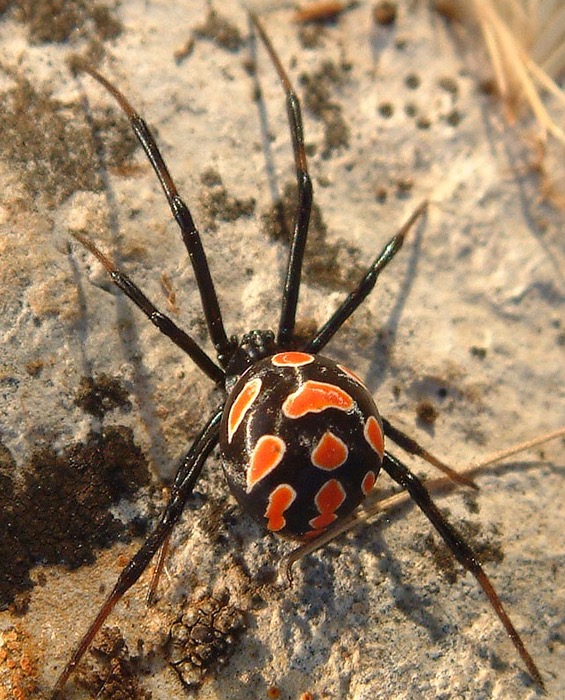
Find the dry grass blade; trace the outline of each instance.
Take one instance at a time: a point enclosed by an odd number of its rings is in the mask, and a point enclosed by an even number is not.
[[[282,567],[287,578],[291,579],[290,571],[293,564],[304,556],[320,548],[341,534],[358,526],[374,517],[412,503],[411,498],[407,491],[403,491],[388,498],[366,503],[355,512],[337,524],[334,528],[330,528],[313,543],[307,543],[292,552],[282,563]],[[517,444],[503,450],[498,451],[477,462],[458,470],[460,474],[471,476],[481,471],[495,463],[560,437],[565,437],[565,427],[556,430]],[[424,484],[429,492],[436,493],[441,490],[452,490],[459,487],[448,477],[439,477],[426,480]]]
[[[493,70],[497,90],[505,103],[510,121],[514,121],[522,106],[529,106],[540,127],[540,137],[544,141],[549,133],[565,145],[565,131],[551,115],[542,98],[542,93],[549,93],[565,106],[565,95],[555,81],[565,72],[565,6],[558,0],[473,0],[469,2],[462,0],[451,0],[453,2],[436,4],[441,11],[460,20],[469,27],[478,27],[486,47]]]
[[[565,437],[565,427],[556,430],[517,444],[503,450],[498,451],[458,471],[466,475],[473,475],[500,461],[560,437]],[[362,521],[378,513],[389,511],[411,501],[409,494],[404,491],[369,506],[366,510],[366,516],[362,517]],[[426,480],[424,484],[431,493],[444,489],[452,490],[458,486],[447,477],[439,477]]]

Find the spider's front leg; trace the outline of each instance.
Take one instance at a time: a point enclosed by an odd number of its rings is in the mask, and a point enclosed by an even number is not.
[[[284,286],[281,314],[277,336],[277,345],[281,348],[291,347],[294,337],[294,333],[301,278],[302,267],[312,206],[313,194],[312,182],[308,171],[301,111],[299,99],[281,62],[263,26],[256,15],[250,11],[249,15],[250,21],[257,31],[269,55],[277,73],[285,94],[288,119],[291,135],[298,189],[298,203],[296,212]]]
[[[227,364],[236,346],[236,339],[227,337],[216,292],[199,231],[196,227],[189,209],[179,193],[155,139],[150,129],[145,121],[119,89],[95,69],[81,61],[74,61],[71,66],[74,71],[82,71],[89,74],[113,96],[129,120],[132,129],[156,174],[168,202],[171,211],[178,225],[193,268],[210,337],[222,366]]]
[[[154,304],[123,270],[119,269],[113,261],[101,251],[85,236],[76,232],[71,234],[101,263],[108,273],[112,281],[146,316],[157,328],[190,357],[203,372],[219,386],[224,386],[225,374],[199,345],[196,341],[181,328],[169,317],[160,311]]]
[[[170,499],[156,528],[122,571],[113,589],[106,599],[94,620],[76,647],[56,683],[50,700],[58,699],[70,676],[91,644],[94,638],[116,605],[123,596],[137,581],[146,569],[153,557],[167,539],[182,513],[186,501],[192,492],[208,456],[217,444],[219,427],[223,411],[223,404],[216,411],[197,437],[181,463],[171,489]]]

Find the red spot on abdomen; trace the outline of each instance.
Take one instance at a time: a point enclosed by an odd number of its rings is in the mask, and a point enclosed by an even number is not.
[[[277,532],[284,528],[286,524],[286,520],[283,514],[290,506],[296,498],[296,491],[288,484],[281,484],[274,489],[269,496],[267,508],[265,512],[265,516],[268,520],[267,527],[270,531]]]
[[[366,497],[373,487],[375,483],[376,479],[375,472],[370,471],[364,476],[361,486],[362,492]]]
[[[330,431],[326,431],[311,453],[311,462],[318,468],[326,470],[331,470],[340,466],[347,460],[348,454],[348,449],[346,444],[337,436]]]
[[[228,417],[228,443],[231,443],[233,436],[242,422],[245,415],[259,394],[261,387],[261,379],[257,377],[248,382],[242,389],[234,401],[230,409]]]
[[[316,530],[322,530],[337,519],[336,511],[346,498],[346,493],[343,487],[339,481],[335,479],[331,479],[322,486],[315,497],[315,503],[320,515],[312,519],[309,524]]]
[[[367,421],[364,427],[364,434],[365,438],[374,451],[379,455],[382,461],[384,454],[384,436],[380,425],[378,421],[374,416],[370,416]]]
[[[351,410],[355,405],[351,396],[345,391],[336,385],[312,380],[308,380],[295,392],[289,395],[283,404],[282,409],[285,416],[292,419],[298,418],[311,412],[318,413],[330,408],[335,408],[346,412]]]
[[[274,355],[271,360],[272,364],[276,366],[292,366],[296,367],[306,365],[314,361],[314,356],[307,353],[295,351],[288,351]]]
[[[263,435],[257,442],[251,455],[249,467],[247,471],[247,493],[251,491],[257,482],[264,478],[268,474],[273,471],[282,459],[286,448],[284,441],[279,437],[272,435]]]

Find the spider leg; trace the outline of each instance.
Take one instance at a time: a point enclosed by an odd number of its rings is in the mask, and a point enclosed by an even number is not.
[[[477,484],[469,477],[458,472],[444,463],[424,448],[412,438],[399,429],[394,426],[386,419],[381,416],[385,435],[408,453],[418,456],[444,473],[453,481],[462,485],[468,486],[478,490]]]
[[[308,352],[319,353],[331,339],[344,323],[355,311],[373,289],[380,273],[390,262],[402,246],[406,235],[417,220],[427,210],[428,202],[424,201],[416,209],[394,237],[389,241],[375,260],[355,290],[351,292],[340,306],[307,344],[304,349]]]
[[[368,504],[364,504],[362,510],[359,508],[327,528],[321,535],[301,545],[283,558],[280,564],[280,573],[292,584],[292,567],[298,560],[315,551],[344,533],[350,530],[374,516],[399,509],[408,503],[415,503],[406,489],[387,498],[376,500]],[[474,474],[498,462],[518,453],[565,435],[565,428],[561,428],[496,452],[477,462],[465,467],[465,472]],[[451,478],[440,477],[427,479],[422,484],[429,491],[451,490],[456,486]]]
[[[416,504],[423,512],[444,540],[457,560],[462,564],[464,568],[473,574],[482,588],[503,625],[507,633],[535,682],[543,689],[545,688],[541,674],[505,610],[499,597],[473,551],[458,532],[445,518],[434,503],[422,482],[403,464],[389,453],[385,453],[383,464],[383,469],[398,483],[407,490]]]
[[[288,347],[292,344],[301,279],[301,273],[311,211],[313,193],[311,179],[308,172],[300,103],[286,72],[271,42],[257,16],[250,11],[249,16],[269,54],[285,93],[288,118],[292,141],[298,187],[298,201],[283,293],[281,314],[277,337],[277,345],[282,348]]]
[[[91,625],[76,647],[56,683],[50,700],[56,700],[60,695],[70,676],[91,644],[95,636],[123,595],[133,586],[143,573],[156,553],[166,540],[182,513],[185,502],[191,493],[199,477],[205,461],[217,443],[220,422],[223,411],[223,405],[214,412],[212,417],[198,435],[182,461],[171,489],[170,499],[160,520],[155,529],[122,571],[113,589],[103,604]]]
[[[175,324],[171,318],[160,312],[127,275],[122,271],[86,237],[78,233],[71,234],[90,252],[95,256],[108,272],[113,282],[149,319],[161,332],[168,337],[195,362],[200,369],[217,384],[223,385],[225,374],[200,347],[193,338]]]
[[[181,198],[152,134],[143,118],[138,114],[126,98],[112,83],[90,66],[80,63],[74,67],[89,74],[103,86],[116,100],[130,121],[131,128],[145,152],[158,178],[166,197],[173,215],[178,225],[194,271],[210,336],[221,363],[225,366],[236,343],[234,339],[227,339],[217,296],[200,236],[187,206]]]
[[[158,586],[168,553],[169,552],[170,540],[172,532],[170,532],[165,539],[159,550],[156,563],[151,578],[151,580],[146,598],[146,602],[148,606],[152,606],[155,601]]]

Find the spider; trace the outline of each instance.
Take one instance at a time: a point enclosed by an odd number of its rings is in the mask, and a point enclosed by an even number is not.
[[[284,91],[298,186],[298,200],[283,292],[280,319],[276,334],[270,330],[253,330],[239,338],[227,336],[201,238],[186,204],[182,200],[148,126],[125,97],[113,84],[90,66],[79,66],[100,83],[118,102],[157,175],[181,234],[193,267],[211,342],[217,354],[217,363],[189,335],[156,308],[137,285],[89,240],[80,234],[74,236],[101,262],[115,285],[223,391],[224,399],[211,415],[180,462],[164,512],[158,524],[121,573],[115,585],[69,659],[53,688],[52,699],[59,697],[73,671],[119,600],[136,583],[155,555],[159,554],[152,590],[158,577],[170,534],[196,484],[209,455],[218,444],[229,487],[239,504],[268,530],[303,543],[292,555],[292,560],[316,548],[329,531],[351,513],[371,491],[381,467],[408,493],[446,542],[456,559],[476,577],[536,684],[545,687],[540,673],[473,551],[433,503],[424,485],[402,462],[384,447],[384,436],[409,453],[417,455],[448,474],[454,480],[474,487],[474,483],[451,469],[382,417],[361,379],[347,367],[319,354],[372,290],[379,275],[401,248],[407,233],[427,208],[423,202],[377,256],[358,285],[308,341],[300,342],[294,334],[302,266],[312,204],[313,191],[307,165],[300,104],[281,61],[256,14],[249,13],[250,23],[266,48]]]

